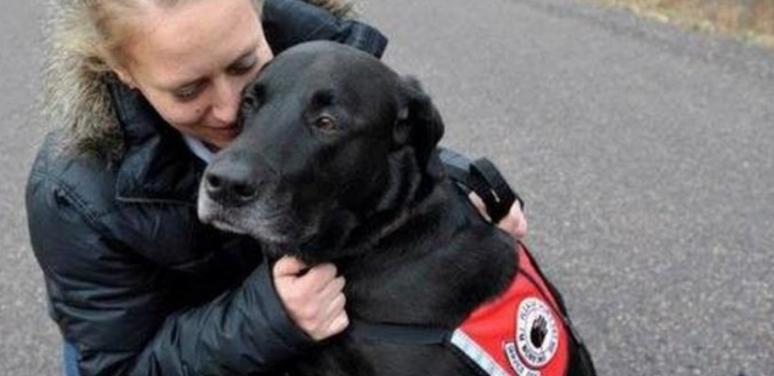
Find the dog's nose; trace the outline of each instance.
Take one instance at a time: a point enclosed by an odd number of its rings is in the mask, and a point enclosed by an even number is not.
[[[216,168],[219,166],[212,166],[205,174],[203,182],[206,194],[214,201],[224,206],[232,207],[236,207],[244,205],[254,200],[258,195],[258,189],[257,184],[252,180],[247,172],[238,168],[227,168]]]

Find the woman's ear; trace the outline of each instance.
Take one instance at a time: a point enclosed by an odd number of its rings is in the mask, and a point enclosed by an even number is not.
[[[426,168],[429,160],[444,132],[444,125],[440,115],[430,98],[423,90],[418,80],[412,76],[402,77],[401,89],[402,93],[402,103],[399,110],[397,123],[394,130],[394,138],[397,145],[406,143],[414,149],[420,167]]]

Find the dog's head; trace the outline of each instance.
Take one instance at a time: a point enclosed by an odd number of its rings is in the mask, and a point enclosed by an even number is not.
[[[240,115],[243,132],[228,147],[218,153],[204,174],[199,193],[198,211],[201,219],[223,229],[248,234],[291,252],[304,252],[305,245],[315,242],[335,249],[358,226],[378,211],[391,210],[410,189],[416,190],[417,182],[438,179],[439,173],[433,153],[443,131],[443,124],[437,111],[414,78],[402,78],[374,57],[350,47],[330,42],[311,42],[290,49],[276,57],[246,89]],[[336,257],[331,253],[322,258]]]

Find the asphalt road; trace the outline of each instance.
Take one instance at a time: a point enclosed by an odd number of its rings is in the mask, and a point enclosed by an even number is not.
[[[736,42],[689,33],[666,25],[640,20],[626,13],[568,0],[368,0],[361,2],[361,14],[392,38],[385,60],[401,72],[417,76],[432,95],[447,123],[444,144],[473,155],[487,155],[498,163],[526,200],[530,231],[527,241],[554,282],[563,290],[574,319],[591,350],[601,375],[675,375],[774,376],[774,119],[774,54]],[[43,131],[31,108],[41,59],[40,32],[35,27],[44,12],[38,2],[8,1],[0,15],[0,70],[0,119],[0,204],[2,227],[0,261],[0,375],[50,375],[58,372],[58,333],[46,317],[42,279],[30,251],[22,203],[25,175]]]

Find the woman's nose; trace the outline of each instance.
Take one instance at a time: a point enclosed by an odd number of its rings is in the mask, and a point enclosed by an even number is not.
[[[236,123],[241,95],[246,83],[237,79],[227,77],[222,79],[216,83],[214,88],[213,109],[213,117],[220,122],[227,124],[231,124]]]

